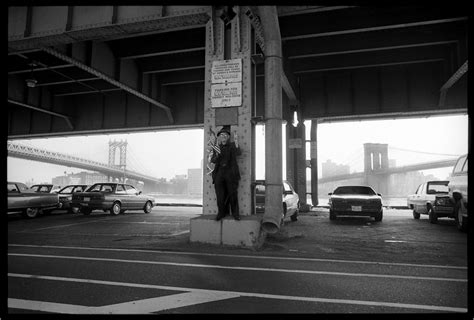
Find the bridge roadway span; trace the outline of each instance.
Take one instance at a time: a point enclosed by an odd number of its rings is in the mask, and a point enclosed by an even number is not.
[[[160,179],[128,170],[126,170],[106,164],[74,156],[46,150],[14,143],[8,142],[7,148],[8,150],[8,156],[38,161],[51,163],[59,165],[70,166],[78,168],[100,172],[107,175],[115,177],[123,177],[124,175],[128,178],[139,180],[145,182],[158,182]]]
[[[378,175],[387,175],[415,171],[432,169],[446,167],[451,167],[455,165],[457,159],[449,159],[447,160],[442,160],[422,163],[384,169],[375,170],[371,171],[371,174]],[[357,178],[362,178],[367,173],[363,172],[356,172],[356,173],[337,175],[320,178],[318,180],[319,183],[323,183],[333,181],[337,181],[350,179]]]
[[[88,170],[97,171],[112,176],[121,177],[125,174],[129,178],[140,180],[146,182],[158,182],[157,178],[138,173],[133,171],[125,170],[125,172],[121,169],[110,165],[65,154],[45,150],[41,149],[8,142],[8,155],[29,160],[33,160],[51,163],[61,165],[71,166]],[[456,159],[449,159],[416,164],[372,171],[371,173],[376,175],[401,173],[405,172],[455,166]],[[331,176],[317,179],[319,183],[323,183],[331,181],[337,181],[364,177],[365,172],[357,172],[355,173]]]

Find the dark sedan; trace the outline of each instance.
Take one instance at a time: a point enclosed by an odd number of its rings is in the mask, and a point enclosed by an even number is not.
[[[84,215],[88,215],[94,210],[110,211],[110,214],[115,215],[122,213],[126,210],[142,210],[146,213],[150,213],[154,205],[154,197],[150,196],[144,195],[132,185],[119,183],[96,183],[91,186],[84,192],[74,193],[72,196],[71,209],[81,211]]]
[[[339,216],[359,216],[374,217],[376,221],[381,221],[383,217],[382,199],[381,194],[377,193],[369,186],[339,186],[332,193],[327,194],[330,195],[329,202],[329,216],[330,220],[335,220]]]
[[[30,189],[31,189],[36,192],[47,193],[57,193],[61,187],[62,186],[59,186],[51,184],[38,184],[30,187]]]
[[[88,186],[89,185],[81,184],[75,184],[73,185],[68,185],[64,187],[57,192],[59,195],[60,208],[66,210],[70,213],[72,213],[73,212],[71,206],[72,197],[73,193],[78,192],[82,192],[86,190]]]
[[[7,182],[8,206],[7,210],[9,214],[19,212],[23,217],[31,219],[36,217],[41,213],[47,210],[58,208],[59,204],[59,198],[57,193],[47,193],[37,192],[28,188],[25,184],[18,182]]]

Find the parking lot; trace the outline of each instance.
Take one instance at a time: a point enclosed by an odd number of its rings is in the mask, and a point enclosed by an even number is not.
[[[215,252],[232,251],[242,251],[254,254],[271,254],[342,259],[353,259],[375,261],[467,266],[467,234],[458,231],[452,219],[439,219],[438,225],[429,223],[427,216],[422,216],[420,220],[414,220],[410,209],[385,209],[383,222],[374,222],[373,219],[360,217],[340,217],[335,221],[329,221],[327,208],[313,208],[310,212],[300,213],[298,221],[294,222],[287,220],[278,234],[268,236],[263,246],[255,250],[240,248],[189,243],[189,229],[190,219],[201,214],[201,207],[158,206],[149,214],[137,211],[114,216],[100,211],[95,211],[89,216],[78,214],[56,213],[31,220],[27,220],[15,215],[9,215],[8,228],[8,239],[10,244],[78,245],[96,247],[128,247],[152,249],[194,250]]]

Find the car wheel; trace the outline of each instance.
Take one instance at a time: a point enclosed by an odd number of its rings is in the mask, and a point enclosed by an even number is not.
[[[429,219],[430,223],[435,224],[438,222],[438,217],[436,213],[432,207],[429,207],[428,211]]]
[[[84,214],[85,215],[91,215],[89,214],[93,211],[91,209],[87,208],[82,208],[81,210],[80,208],[80,212]]]
[[[461,205],[460,201],[457,201],[454,208],[456,225],[459,231],[466,231],[467,229],[467,222],[464,218],[462,214]]]
[[[376,219],[374,220],[378,222],[382,221],[383,217],[383,211],[381,211],[374,217]]]
[[[149,201],[147,201],[144,207],[144,212],[146,213],[150,213],[152,210],[152,203]]]
[[[110,213],[113,215],[118,215],[121,211],[121,206],[119,202],[114,202],[112,208],[110,209]]]
[[[420,213],[418,213],[414,210],[416,209],[413,209],[413,215],[414,219],[419,219],[420,217]]]
[[[336,220],[337,218],[337,217],[336,213],[332,210],[330,210],[329,213],[329,219],[332,220]]]
[[[25,218],[31,219],[36,218],[39,214],[39,208],[28,208],[24,210],[22,214]]]

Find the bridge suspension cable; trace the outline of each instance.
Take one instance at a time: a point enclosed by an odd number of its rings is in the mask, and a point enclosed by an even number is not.
[[[458,157],[461,155],[457,154],[449,154],[437,153],[421,151],[407,149],[395,147],[393,146],[389,146],[390,149],[394,149],[395,150],[411,152],[423,154],[435,155],[446,156]]]

